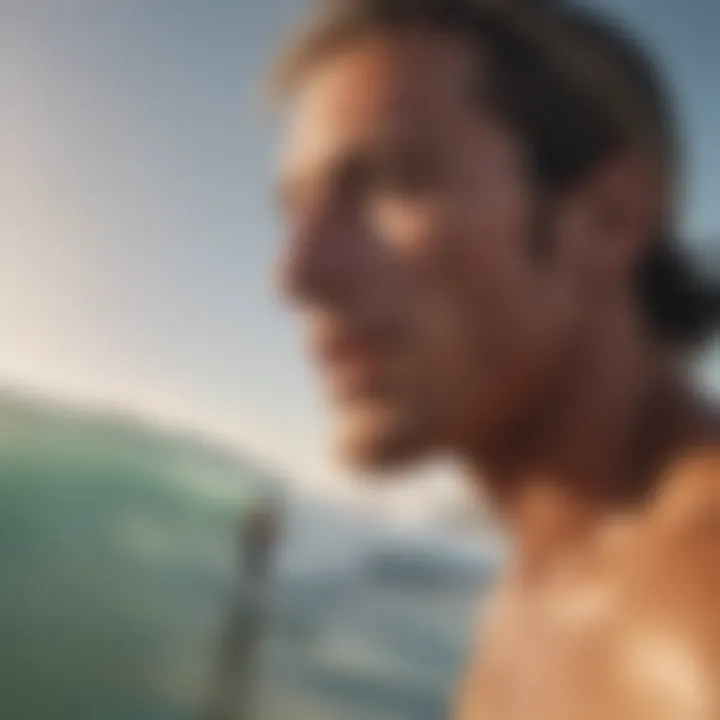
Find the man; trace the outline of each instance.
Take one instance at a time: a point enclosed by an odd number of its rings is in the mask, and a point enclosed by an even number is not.
[[[720,717],[720,438],[714,415],[690,389],[688,360],[713,329],[718,303],[694,281],[674,237],[679,154],[671,115],[652,65],[632,42],[605,20],[558,2],[455,0],[345,0],[323,10],[283,62],[282,81],[294,109],[280,192],[289,234],[279,269],[283,288],[301,312],[336,411],[338,444],[348,461],[365,468],[383,468],[442,451],[460,455],[505,522],[514,544],[513,559],[483,626],[483,638],[456,701],[462,720],[707,720]]]

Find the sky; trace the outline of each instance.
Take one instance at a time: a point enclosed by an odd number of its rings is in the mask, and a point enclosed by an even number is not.
[[[59,398],[119,407],[203,429],[268,460],[300,481],[328,493],[358,494],[328,453],[326,414],[291,318],[272,291],[269,279],[280,232],[271,199],[278,133],[277,120],[262,107],[262,83],[267,64],[281,40],[303,15],[303,0],[0,0],[0,385],[35,389]],[[720,103],[716,79],[720,66],[720,3],[710,0],[604,0],[588,4],[606,7],[630,24],[661,56],[682,110],[688,146],[687,202],[684,223],[688,236],[705,243],[720,233],[720,141]],[[451,492],[445,466],[428,470],[414,486],[399,485],[395,504],[405,512],[423,512]]]

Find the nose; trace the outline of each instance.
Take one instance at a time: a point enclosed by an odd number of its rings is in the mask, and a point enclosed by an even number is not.
[[[357,271],[357,240],[350,224],[342,218],[337,210],[330,208],[317,212],[292,231],[279,256],[276,265],[276,282],[282,295],[293,302],[300,304],[319,301],[337,302],[349,292]]]

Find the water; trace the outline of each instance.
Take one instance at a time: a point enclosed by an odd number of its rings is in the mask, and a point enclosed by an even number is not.
[[[0,608],[0,717],[28,720],[188,720],[201,717],[213,684],[222,634],[227,625],[233,590],[241,586],[236,537],[249,511],[261,504],[278,503],[282,489],[250,464],[191,438],[165,434],[127,419],[99,417],[5,396],[0,397],[0,559],[3,569]],[[456,566],[425,548],[381,542],[357,528],[342,539],[337,518],[318,508],[285,538],[284,561],[264,591],[261,660],[258,671],[256,720],[292,719],[375,720],[439,720],[445,716],[448,698],[465,651],[468,627],[477,592],[489,571],[479,566]],[[328,543],[354,548],[345,566],[329,566],[304,538],[322,536],[325,521]]]

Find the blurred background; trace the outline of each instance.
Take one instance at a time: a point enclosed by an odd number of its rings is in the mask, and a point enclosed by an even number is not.
[[[426,468],[388,484],[367,484],[333,464],[327,448],[324,410],[291,323],[270,289],[269,276],[279,234],[272,203],[277,121],[262,106],[266,66],[285,35],[303,16],[304,0],[0,0],[0,588],[0,718],[66,720],[296,719],[301,720],[441,720],[470,636],[472,620],[502,559],[502,538],[447,464]],[[720,4],[704,0],[598,0],[660,54],[683,112],[688,155],[684,225],[698,259],[711,269],[718,267],[709,242],[720,229],[720,141],[720,98],[713,92],[720,63]],[[710,393],[720,385],[720,366],[714,351],[698,361],[697,376]]]

